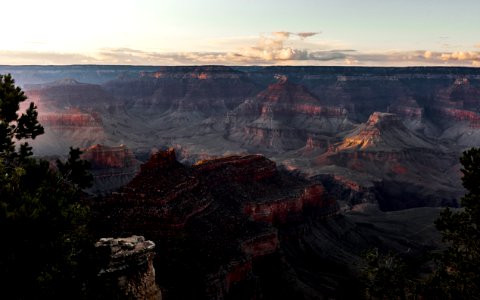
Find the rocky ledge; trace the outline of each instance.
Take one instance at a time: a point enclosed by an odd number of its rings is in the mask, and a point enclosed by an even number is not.
[[[133,236],[125,238],[102,238],[95,245],[98,251],[102,267],[98,275],[99,294],[106,299],[129,299],[158,300],[162,299],[161,293],[155,281],[155,270],[153,266],[153,261],[155,244],[151,241],[147,241],[141,236]]]

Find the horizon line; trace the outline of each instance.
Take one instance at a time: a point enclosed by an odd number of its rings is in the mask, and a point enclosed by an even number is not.
[[[122,64],[17,64],[0,64],[0,67],[95,67],[153,67],[224,67],[234,67],[247,68],[251,67],[266,68],[282,68],[286,67],[291,68],[396,68],[400,69],[405,68],[452,68],[475,69],[480,69],[480,66],[450,65],[409,65],[405,66],[385,65],[381,66],[377,65],[237,65],[215,64],[203,64],[181,65],[144,65],[140,64],[136,65]]]

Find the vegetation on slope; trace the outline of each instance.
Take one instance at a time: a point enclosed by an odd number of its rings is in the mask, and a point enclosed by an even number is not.
[[[435,222],[436,228],[441,232],[443,241],[446,247],[442,252],[430,254],[424,263],[431,273],[420,277],[418,264],[404,262],[399,256],[391,253],[385,254],[380,253],[375,249],[366,253],[365,257],[367,265],[363,273],[366,291],[365,296],[369,299],[427,299],[480,299],[480,148],[473,148],[464,152],[460,159],[463,175],[462,182],[467,191],[461,202],[463,209],[456,211],[446,208]]]
[[[34,139],[45,132],[37,119],[38,111],[32,102],[26,111],[19,116],[20,104],[26,100],[24,93],[15,83],[10,75],[0,75],[0,234],[2,241],[0,248],[0,282],[2,289],[2,295],[10,299],[83,298],[86,294],[86,280],[92,272],[89,268],[93,265],[85,262],[89,257],[89,251],[93,246],[93,241],[87,230],[89,211],[87,207],[81,203],[82,195],[81,188],[88,187],[93,177],[87,173],[88,163],[79,159],[80,150],[71,148],[69,159],[64,163],[57,160],[57,169],[53,168],[48,161],[33,158],[32,149],[25,140]]]

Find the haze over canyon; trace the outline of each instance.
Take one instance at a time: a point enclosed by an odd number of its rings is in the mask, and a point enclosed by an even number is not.
[[[38,106],[40,123],[45,127],[45,134],[29,142],[37,155],[52,160],[66,154],[70,146],[83,148],[83,158],[91,162],[94,185],[89,191],[98,231],[104,235],[141,235],[157,244],[156,273],[164,299],[276,299],[287,296],[297,299],[352,298],[359,286],[348,286],[351,280],[358,277],[361,252],[372,246],[414,255],[439,247],[440,239],[432,224],[442,206],[458,207],[460,197],[466,192],[462,186],[459,157],[465,149],[480,145],[480,69],[455,67],[282,67],[206,66],[164,67],[75,65],[71,66],[0,66],[0,74],[11,73],[31,101]]]

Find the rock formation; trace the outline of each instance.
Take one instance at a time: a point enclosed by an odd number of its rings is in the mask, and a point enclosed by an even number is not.
[[[456,68],[282,67],[234,67],[212,66],[167,67],[104,66],[66,66],[62,67],[0,66],[0,73],[12,73],[22,84],[43,83],[25,87],[31,100],[38,102],[40,119],[48,133],[32,142],[38,155],[66,155],[69,146],[87,148],[98,143],[112,145],[124,144],[135,153],[144,153],[143,158],[154,148],[175,147],[181,160],[192,164],[198,159],[206,160],[192,166],[179,164],[173,151],[162,152],[152,157],[131,183],[93,203],[99,230],[110,235],[142,234],[157,243],[159,281],[167,288],[165,294],[182,299],[200,298],[219,299],[235,295],[241,298],[355,298],[333,292],[354,290],[342,269],[332,261],[354,265],[359,244],[368,247],[386,242],[396,249],[410,249],[412,242],[404,237],[403,228],[410,228],[411,236],[431,231],[431,227],[415,228],[415,222],[421,223],[424,215],[411,216],[423,211],[433,220],[432,210],[420,206],[454,205],[463,191],[458,157],[465,148],[480,145],[479,112],[480,68]],[[130,152],[120,148],[93,147],[89,157],[101,173],[110,170],[121,177],[130,159]],[[336,218],[339,205],[346,214]],[[417,249],[425,249],[421,238]],[[76,78],[49,84],[62,78]],[[385,221],[378,222],[378,216],[385,216]],[[391,222],[391,215],[399,218]]]
[[[156,283],[153,262],[155,244],[151,241],[146,240],[141,236],[132,236],[125,238],[102,238],[96,244],[97,251],[99,255],[99,261],[102,267],[98,275],[98,280],[97,285],[99,294],[95,295],[100,299],[131,299],[154,300],[162,300],[161,292]]]
[[[366,151],[373,149],[376,151],[400,151],[407,148],[414,148],[435,149],[436,145],[419,136],[411,131],[405,126],[397,115],[389,113],[374,112],[369,118],[367,122],[358,127],[344,138],[344,142],[336,147],[338,151],[355,150],[362,150]]]
[[[287,78],[282,78],[276,83],[271,85],[264,91],[260,93],[253,99],[249,99],[239,106],[228,118],[227,123],[231,133],[230,137],[248,146],[271,149],[278,152],[296,149],[304,146],[309,135],[320,134],[332,135],[351,128],[351,124],[347,118],[347,111],[344,107],[324,105],[301,85],[293,84]]]
[[[225,66],[203,66],[199,67],[161,67],[155,72],[144,72],[138,80],[129,80],[125,83],[119,82],[110,82],[106,88],[119,98],[131,101],[130,108],[134,111],[144,114],[155,114],[166,117],[165,122],[181,122],[186,119],[196,121],[216,115],[220,115],[234,108],[248,97],[254,94],[258,89],[254,83],[250,81],[244,73]]]
[[[436,144],[431,140],[408,129],[395,114],[374,112],[366,122],[344,137],[343,141],[337,144],[329,151],[317,158],[317,166],[330,166],[335,169],[335,176],[329,178],[329,187],[339,189],[348,194],[355,190],[361,192],[365,198],[363,202],[369,202],[376,198],[381,209],[387,210],[408,208],[414,206],[425,206],[456,205],[455,199],[459,196],[461,189],[459,179],[454,171],[453,176],[447,177],[443,176],[445,169],[451,171],[457,169],[458,163],[455,154]],[[333,171],[327,167],[322,173]],[[410,195],[415,189],[417,196]]]
[[[131,150],[128,149],[124,144],[116,147],[111,147],[97,144],[85,149],[84,148],[81,158],[90,162],[91,166],[91,172],[94,177],[93,187],[88,190],[95,193],[102,192],[111,191],[126,184],[132,180],[140,169],[140,162],[135,157]]]
[[[69,109],[64,111],[52,113],[39,112],[39,121],[45,129],[45,133],[29,143],[35,148],[36,155],[65,155],[68,151],[70,147],[86,148],[98,143],[102,144],[106,142],[107,138],[107,134],[100,115],[94,112],[87,112],[76,109]]]
[[[425,126],[424,121],[425,109],[420,106],[416,100],[412,96],[407,98],[400,99],[392,104],[388,107],[388,112],[391,113],[396,114],[410,130],[415,131],[425,132]]]
[[[174,150],[171,149],[154,154],[148,162],[142,165],[140,173],[127,185],[116,192],[95,201],[94,211],[98,214],[96,220],[102,220],[97,227],[118,234],[140,233],[157,242],[159,255],[162,259],[156,268],[161,275],[178,279],[188,273],[195,277],[196,282],[190,282],[188,278],[183,279],[191,285],[191,290],[178,290],[178,286],[166,280],[160,282],[162,286],[167,285],[166,296],[169,292],[176,297],[191,297],[211,299],[223,299],[234,288],[255,282],[254,264],[261,258],[278,253],[281,244],[277,227],[302,221],[306,218],[319,219],[336,214],[338,209],[334,200],[326,195],[321,184],[278,170],[273,162],[260,155],[234,156],[202,161],[190,167],[177,163]],[[183,249],[192,249],[185,252],[174,252],[179,246]],[[249,293],[257,293],[254,288]]]
[[[99,85],[83,83],[71,78],[67,78],[50,83],[35,85],[29,85],[26,93],[30,101],[34,101],[41,111],[50,112],[60,112],[66,109],[73,108],[86,108],[90,109],[96,107],[108,104],[113,104],[117,101]]]
[[[56,72],[50,68],[18,67],[20,78],[34,78],[39,74],[52,81],[60,76],[76,78],[28,86],[27,93],[40,106],[40,118],[47,130],[45,135],[32,142],[40,155],[64,155],[70,146],[86,148],[96,144],[126,144],[132,151],[149,153],[151,148],[175,147],[182,161],[192,163],[197,159],[218,157],[235,153],[262,153],[289,168],[307,172],[312,175],[327,175],[333,178],[350,178],[345,172],[369,177],[367,190],[377,182],[396,181],[417,172],[424,173],[422,186],[430,186],[429,191],[436,190],[440,172],[450,172],[455,179],[444,184],[451,189],[450,195],[459,195],[464,191],[457,184],[458,168],[451,163],[463,149],[480,144],[480,113],[478,106],[480,91],[480,73],[477,69],[459,68],[260,67],[191,66],[186,67],[59,67]],[[374,112],[389,112],[398,116],[395,126],[370,126],[368,120]],[[424,165],[422,149],[433,148],[430,160],[439,153],[449,153],[434,162],[434,167]],[[91,84],[92,68],[96,69],[99,85]],[[59,110],[54,114],[42,111],[42,107]],[[420,203],[441,203],[441,201],[420,200],[414,197]],[[76,110],[63,108],[72,106],[81,107]],[[372,142],[377,145],[373,148],[366,145]],[[403,151],[394,151],[394,147],[401,147]]]

